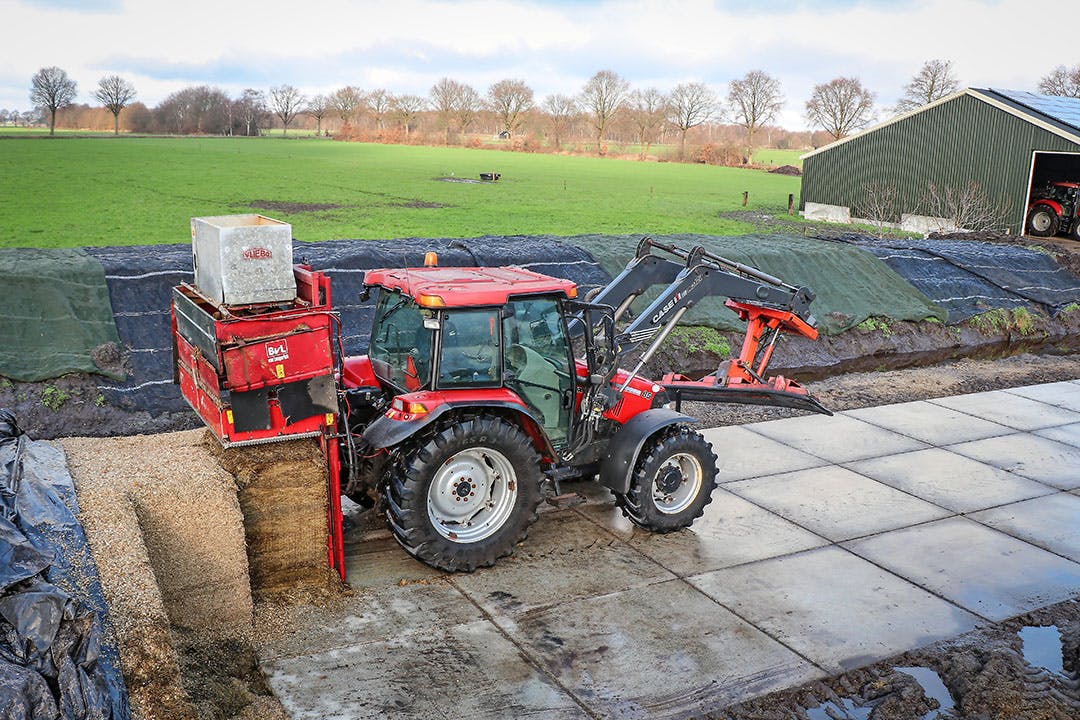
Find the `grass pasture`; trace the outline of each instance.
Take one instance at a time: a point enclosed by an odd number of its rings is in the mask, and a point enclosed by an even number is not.
[[[776,166],[791,165],[802,168],[802,164],[801,155],[809,151],[805,150],[789,150],[770,148],[763,148],[759,149],[755,149],[753,155],[753,160],[755,164]]]
[[[0,194],[0,246],[56,247],[186,242],[191,216],[257,212],[290,222],[298,239],[429,237],[467,237],[488,234],[664,233],[685,232],[732,234],[752,231],[751,226],[718,215],[741,208],[742,191],[750,192],[749,209],[785,209],[789,192],[798,196],[800,179],[743,169],[461,149],[331,142],[308,139],[232,138],[0,138],[0,173],[6,180]],[[475,180],[483,170],[503,173],[498,183],[449,182],[440,178]]]

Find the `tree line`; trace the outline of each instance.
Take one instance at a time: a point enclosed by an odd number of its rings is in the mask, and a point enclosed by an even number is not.
[[[773,126],[786,101],[779,79],[758,69],[730,81],[723,95],[701,82],[680,83],[666,93],[654,87],[635,88],[617,72],[602,69],[593,75],[575,95],[551,94],[538,102],[531,87],[523,79],[502,79],[481,93],[468,84],[446,77],[434,84],[426,96],[345,86],[329,94],[308,95],[287,83],[264,90],[250,88],[233,98],[221,89],[205,85],[186,87],[169,95],[153,109],[137,102],[134,85],[117,75],[102,76],[92,95],[112,117],[113,132],[119,134],[121,113],[125,114],[125,130],[138,133],[260,135],[273,127],[285,134],[296,124],[349,139],[468,144],[470,133],[490,132],[532,150],[541,137],[549,148],[560,149],[567,140],[587,141],[595,154],[606,155],[609,141],[636,145],[643,160],[655,143],[677,142],[679,159],[687,158],[688,137],[695,132],[697,143],[739,145],[742,162],[750,163],[763,129],[769,128],[771,144],[798,147],[815,146],[858,132],[879,118],[875,94],[855,76],[841,76],[814,86],[804,106],[804,117],[816,133],[792,133]],[[30,99],[37,113],[0,110],[0,122],[45,118],[54,133],[58,114],[73,108],[91,112],[91,106],[74,106],[78,85],[59,67],[46,67],[32,77]],[[897,104],[880,112],[902,114],[954,93],[961,87],[949,60],[927,60],[905,87]],[[1038,91],[1047,94],[1080,97],[1080,65],[1073,68],[1057,67],[1039,81]]]

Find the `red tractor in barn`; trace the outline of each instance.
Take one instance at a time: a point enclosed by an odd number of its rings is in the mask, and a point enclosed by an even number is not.
[[[489,268],[436,267],[367,271],[364,291],[379,292],[367,356],[343,358],[340,368],[342,492],[370,508],[381,498],[392,534],[408,552],[432,566],[451,571],[472,571],[512,552],[535,519],[545,481],[559,494],[561,480],[595,478],[612,492],[629,520],[653,532],[667,532],[688,526],[701,515],[716,485],[716,454],[680,408],[686,400],[774,405],[831,414],[794,381],[765,375],[780,333],[818,336],[809,307],[815,293],[699,248],[687,250],[645,239],[626,269],[588,302],[577,301],[575,284],[515,267]],[[701,298],[727,296],[727,305],[749,324],[741,353],[714,372],[696,381],[674,372],[652,380],[639,374],[669,333]],[[629,322],[631,306],[650,286],[664,287],[657,298]],[[636,357],[634,370],[619,369],[619,361]]]
[[[1034,191],[1029,204],[1026,224],[1027,234],[1037,237],[1049,237],[1059,234],[1067,235],[1073,239],[1080,240],[1080,182],[1072,182],[1056,181]]]

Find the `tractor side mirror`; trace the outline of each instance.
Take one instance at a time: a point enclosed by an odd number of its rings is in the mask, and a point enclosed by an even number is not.
[[[359,302],[365,303],[369,301],[371,294],[371,290],[369,286],[364,286],[359,294]]]

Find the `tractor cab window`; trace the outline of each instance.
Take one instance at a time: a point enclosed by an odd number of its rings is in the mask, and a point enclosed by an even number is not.
[[[441,351],[438,374],[438,388],[463,387],[493,387],[501,385],[501,362],[499,329],[500,325],[498,309],[448,311],[444,314],[442,322]]]
[[[383,290],[380,295],[374,318],[369,354],[374,372],[382,380],[408,392],[430,387],[432,359],[432,330],[425,326],[425,319],[434,317],[434,313],[417,306],[411,298],[400,293]]]
[[[574,384],[571,374],[570,349],[559,301],[551,296],[513,300],[508,303],[504,321],[506,385],[515,391],[534,413],[554,445],[564,444],[568,436]]]

